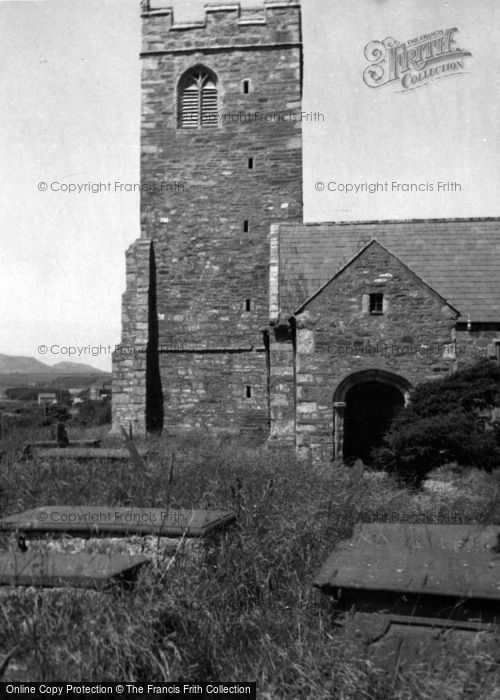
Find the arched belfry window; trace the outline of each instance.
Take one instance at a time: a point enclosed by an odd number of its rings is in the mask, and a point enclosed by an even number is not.
[[[191,129],[218,127],[218,101],[217,78],[213,72],[200,66],[185,72],[179,83],[178,127],[182,128]]]

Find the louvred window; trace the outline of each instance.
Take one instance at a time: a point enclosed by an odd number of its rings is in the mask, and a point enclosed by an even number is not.
[[[205,69],[194,69],[185,75],[180,83],[179,102],[179,117],[178,124],[180,128],[193,129],[218,127],[218,98],[216,78]]]

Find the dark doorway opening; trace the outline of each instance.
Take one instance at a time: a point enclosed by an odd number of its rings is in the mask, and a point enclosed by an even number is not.
[[[149,270],[148,313],[148,339],[146,351],[146,431],[151,432],[161,432],[163,425],[163,395],[159,362],[159,336],[156,287],[157,283],[156,266],[153,243],[151,243],[150,251]]]
[[[381,445],[383,436],[389,427],[392,420],[402,409],[404,405],[404,397],[401,391],[393,386],[380,382],[372,382],[368,381],[353,386],[346,394],[346,399],[344,430],[344,447],[343,452],[344,460],[353,457],[362,459],[365,464],[370,464],[372,448]]]

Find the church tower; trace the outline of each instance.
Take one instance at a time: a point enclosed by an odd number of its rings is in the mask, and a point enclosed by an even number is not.
[[[203,21],[179,24],[174,22],[173,11],[152,0],[143,5],[141,169],[141,237],[127,250],[127,285],[123,299],[121,348],[115,353],[113,365],[113,429],[131,424],[136,434],[162,428],[173,433],[198,427],[237,432],[249,429],[266,436],[269,429],[269,347],[266,330],[269,326],[269,236],[272,223],[302,220],[302,139],[301,118],[302,58],[300,3],[268,1],[259,9],[243,10],[235,3],[207,4]]]

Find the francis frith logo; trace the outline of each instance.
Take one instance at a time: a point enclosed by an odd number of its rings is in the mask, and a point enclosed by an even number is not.
[[[373,41],[366,45],[364,52],[365,58],[371,63],[363,72],[363,80],[368,87],[375,88],[390,84],[398,85],[405,91],[428,85],[432,81],[464,72],[466,67],[465,58],[473,56],[470,52],[457,46],[455,37],[458,28],[449,28],[436,31],[413,38],[403,43],[389,37],[381,41]]]

